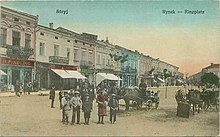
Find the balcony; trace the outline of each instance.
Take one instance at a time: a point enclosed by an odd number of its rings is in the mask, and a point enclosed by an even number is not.
[[[90,61],[81,60],[80,62],[80,66],[83,67],[92,67],[93,63]]]
[[[18,46],[7,45],[6,48],[7,48],[6,53],[8,57],[16,59],[28,59],[30,56],[34,54],[33,48],[28,47],[24,47]]]
[[[69,59],[67,57],[53,56],[49,56],[49,62],[56,63],[65,64],[69,64]]]

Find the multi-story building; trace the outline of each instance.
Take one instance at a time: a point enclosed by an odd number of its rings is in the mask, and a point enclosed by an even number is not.
[[[60,27],[59,26],[56,30],[59,32],[61,32],[70,35],[73,40],[73,46],[72,44],[73,50],[73,58],[74,66],[77,66],[77,70],[87,77],[89,81],[89,82],[94,84],[95,79],[94,75],[95,71],[95,41],[97,40],[98,36],[96,35],[85,33],[80,34],[64,28]]]
[[[190,81],[192,83],[199,83],[201,80],[202,75],[204,75],[206,73],[212,73],[219,77],[220,79],[220,64],[216,64],[212,63],[210,65],[204,68],[201,68],[203,69],[199,72],[196,72],[198,73],[192,75],[188,77],[188,81]]]
[[[121,62],[121,73],[120,77],[122,80],[120,86],[124,87],[129,86],[138,86],[140,79],[139,74],[140,76],[140,53],[136,51],[132,51],[122,47],[116,46],[121,50],[121,54],[122,58],[126,60],[127,61]]]
[[[7,75],[3,77],[2,82],[3,83],[0,83],[6,87],[12,86],[10,85],[15,85],[17,81],[21,83],[23,85],[27,83],[28,82],[33,82],[34,78],[35,54],[35,46],[36,34],[35,36],[36,29],[38,22],[38,16],[34,16],[26,13],[21,12],[1,6],[1,41],[0,50],[1,68]],[[3,90],[7,90],[7,87],[6,89]]]

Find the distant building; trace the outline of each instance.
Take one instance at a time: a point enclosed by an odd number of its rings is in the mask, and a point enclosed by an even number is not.
[[[38,16],[34,16],[26,13],[21,12],[1,6],[1,41],[0,50],[1,70],[3,70],[7,75],[8,76],[4,76],[1,85],[8,87],[11,85],[15,85],[17,80],[18,81],[23,85],[31,81],[32,83],[35,78],[34,70],[35,68],[35,50],[36,34],[35,36],[36,29],[38,22]],[[8,89],[3,89],[6,90]]]
[[[198,73],[192,75],[188,77],[188,80],[192,83],[197,83],[201,81],[202,74],[203,75],[206,73],[212,73],[219,77],[220,79],[220,64],[216,64],[212,63],[210,65],[204,68],[201,68],[203,69],[199,72],[196,72]]]

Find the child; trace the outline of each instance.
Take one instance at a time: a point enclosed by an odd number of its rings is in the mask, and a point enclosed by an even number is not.
[[[116,95],[114,94],[112,94],[112,97],[110,99],[108,104],[110,108],[110,120],[112,124],[114,124],[116,120],[116,111],[118,107],[118,102],[116,98]],[[114,119],[112,122],[112,118],[114,117]]]
[[[64,124],[65,122],[67,126],[68,123],[69,115],[71,108],[70,103],[70,99],[67,92],[64,92],[64,97],[62,99],[62,110],[63,120],[62,120]]]
[[[89,122],[90,114],[92,110],[92,102],[89,98],[89,94],[87,92],[85,95],[85,101],[84,99],[82,109],[84,113],[85,124],[84,122],[85,125],[89,125]]]

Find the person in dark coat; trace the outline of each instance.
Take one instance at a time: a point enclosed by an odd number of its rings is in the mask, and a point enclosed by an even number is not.
[[[97,100],[96,101],[98,104],[98,115],[99,119],[97,124],[104,124],[103,120],[105,115],[106,116],[107,116],[107,112],[106,107],[108,99],[108,98],[107,94],[102,91],[104,90],[100,90],[100,92],[98,96],[97,95]]]
[[[27,90],[29,96],[30,94],[30,93],[32,90],[32,82],[28,82],[27,85]]]
[[[54,108],[54,104],[55,94],[55,86],[52,82],[50,91],[49,95],[50,93],[49,99],[51,99],[51,108]]]
[[[63,94],[61,90],[60,89],[59,96],[60,109],[62,109],[62,102]]]
[[[112,94],[112,95],[109,101],[108,105],[110,108],[110,120],[112,124],[114,124],[116,120],[116,111],[118,107],[118,102],[116,98],[116,94]],[[111,119],[114,117],[114,120]]]
[[[19,98],[20,96],[20,84],[18,80],[17,79],[15,86],[14,85],[15,93]]]
[[[88,125],[89,125],[90,114],[92,110],[92,102],[89,98],[89,94],[87,92],[85,95],[85,98],[82,105],[82,109],[84,113],[84,115],[85,123],[83,124]]]
[[[139,86],[140,92],[141,97],[144,98],[146,97],[147,84],[144,82],[144,79],[141,79],[141,82]]]

